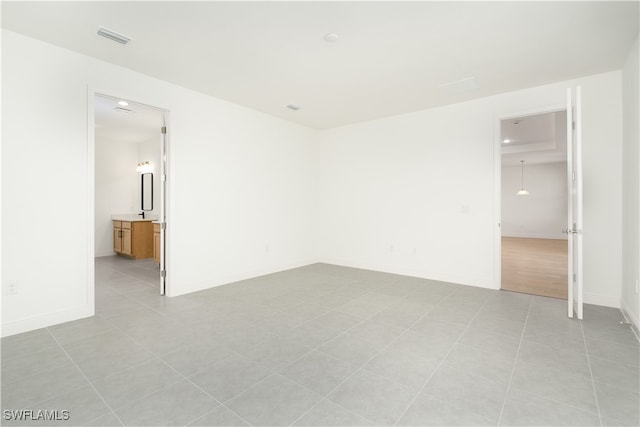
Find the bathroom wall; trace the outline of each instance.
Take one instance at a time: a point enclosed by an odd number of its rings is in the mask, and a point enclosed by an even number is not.
[[[145,212],[145,216],[150,215],[157,216],[160,212],[160,132],[157,138],[141,142],[137,146],[138,162],[147,161],[150,163],[153,175],[153,210]],[[138,185],[138,204],[136,207],[136,213],[140,213],[141,187],[140,176],[138,176],[138,181],[140,185]]]
[[[114,255],[111,215],[119,213],[131,213],[138,212],[140,206],[139,197],[139,175],[135,169],[139,157],[137,144],[107,140],[97,137],[95,147],[95,257]]]
[[[95,204],[95,257],[114,255],[111,215],[116,214],[133,214],[141,212],[141,176],[135,169],[138,162],[149,161],[153,170],[154,210],[145,212],[146,215],[158,215],[160,203],[159,193],[160,189],[159,167],[160,155],[160,139],[144,141],[139,143],[112,141],[96,135]]]

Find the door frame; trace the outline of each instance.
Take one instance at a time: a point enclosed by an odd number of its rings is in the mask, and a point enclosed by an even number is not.
[[[170,108],[162,107],[136,97],[94,87],[88,86],[87,91],[87,191],[88,198],[87,215],[88,238],[87,247],[87,297],[93,316],[95,312],[95,192],[95,144],[95,105],[94,100],[96,96],[100,96],[127,101],[160,111],[164,114],[165,125],[167,129],[165,154],[166,158],[165,176],[169,177],[171,148],[170,139]],[[170,227],[167,226],[164,235],[165,240],[163,247],[165,260],[164,264],[166,269],[165,286],[165,295],[171,296],[171,287],[170,248]],[[168,177],[164,186],[165,190],[164,199],[165,209],[164,207],[165,222],[169,224],[170,212],[170,188]]]
[[[502,157],[501,123],[503,120],[516,119],[538,114],[557,112],[568,109],[565,103],[552,105],[509,113],[495,117],[494,142],[494,234],[494,288],[500,291],[502,279],[501,274],[502,262],[502,247],[501,243],[502,233],[501,223],[502,219],[502,208],[501,191],[502,193],[501,170]]]

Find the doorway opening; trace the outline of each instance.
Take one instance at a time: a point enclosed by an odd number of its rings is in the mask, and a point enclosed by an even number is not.
[[[114,292],[120,296],[157,294],[164,295],[168,285],[166,276],[167,247],[166,243],[167,205],[166,171],[167,167],[167,130],[168,111],[109,95],[94,93],[89,95],[93,107],[94,135],[94,268],[96,279],[96,295]]]
[[[500,123],[501,165],[501,222],[501,289],[530,294],[563,299],[568,299],[568,242],[566,233],[568,208],[567,157],[567,109],[562,109],[502,119]]]

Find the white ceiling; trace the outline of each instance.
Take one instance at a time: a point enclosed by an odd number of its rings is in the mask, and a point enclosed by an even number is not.
[[[524,160],[528,164],[539,164],[567,162],[567,128],[566,123],[567,117],[566,110],[544,113],[509,119],[501,120],[501,140],[509,139],[509,143],[502,143],[502,166],[515,166],[520,164],[520,160]]]
[[[2,2],[2,27],[174,83],[315,128],[328,128],[612,70],[619,69],[638,31],[638,2],[184,2]],[[131,45],[123,46],[95,35],[99,24],[132,37]],[[473,77],[472,81],[458,87],[442,88],[443,84]],[[322,37],[331,31],[339,34],[339,40],[328,44]],[[283,107],[291,102],[303,107],[295,112]]]
[[[122,106],[118,105],[118,99],[100,96],[96,96],[94,100],[95,112],[95,129],[96,137],[103,141],[110,142],[141,143],[157,138],[159,140],[163,123],[163,113],[159,110],[142,105],[130,102],[128,106]]]

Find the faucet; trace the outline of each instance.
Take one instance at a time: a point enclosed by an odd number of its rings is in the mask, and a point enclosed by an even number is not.
[[[145,218],[145,213],[143,210],[142,212],[137,215],[141,215],[144,220]]]

